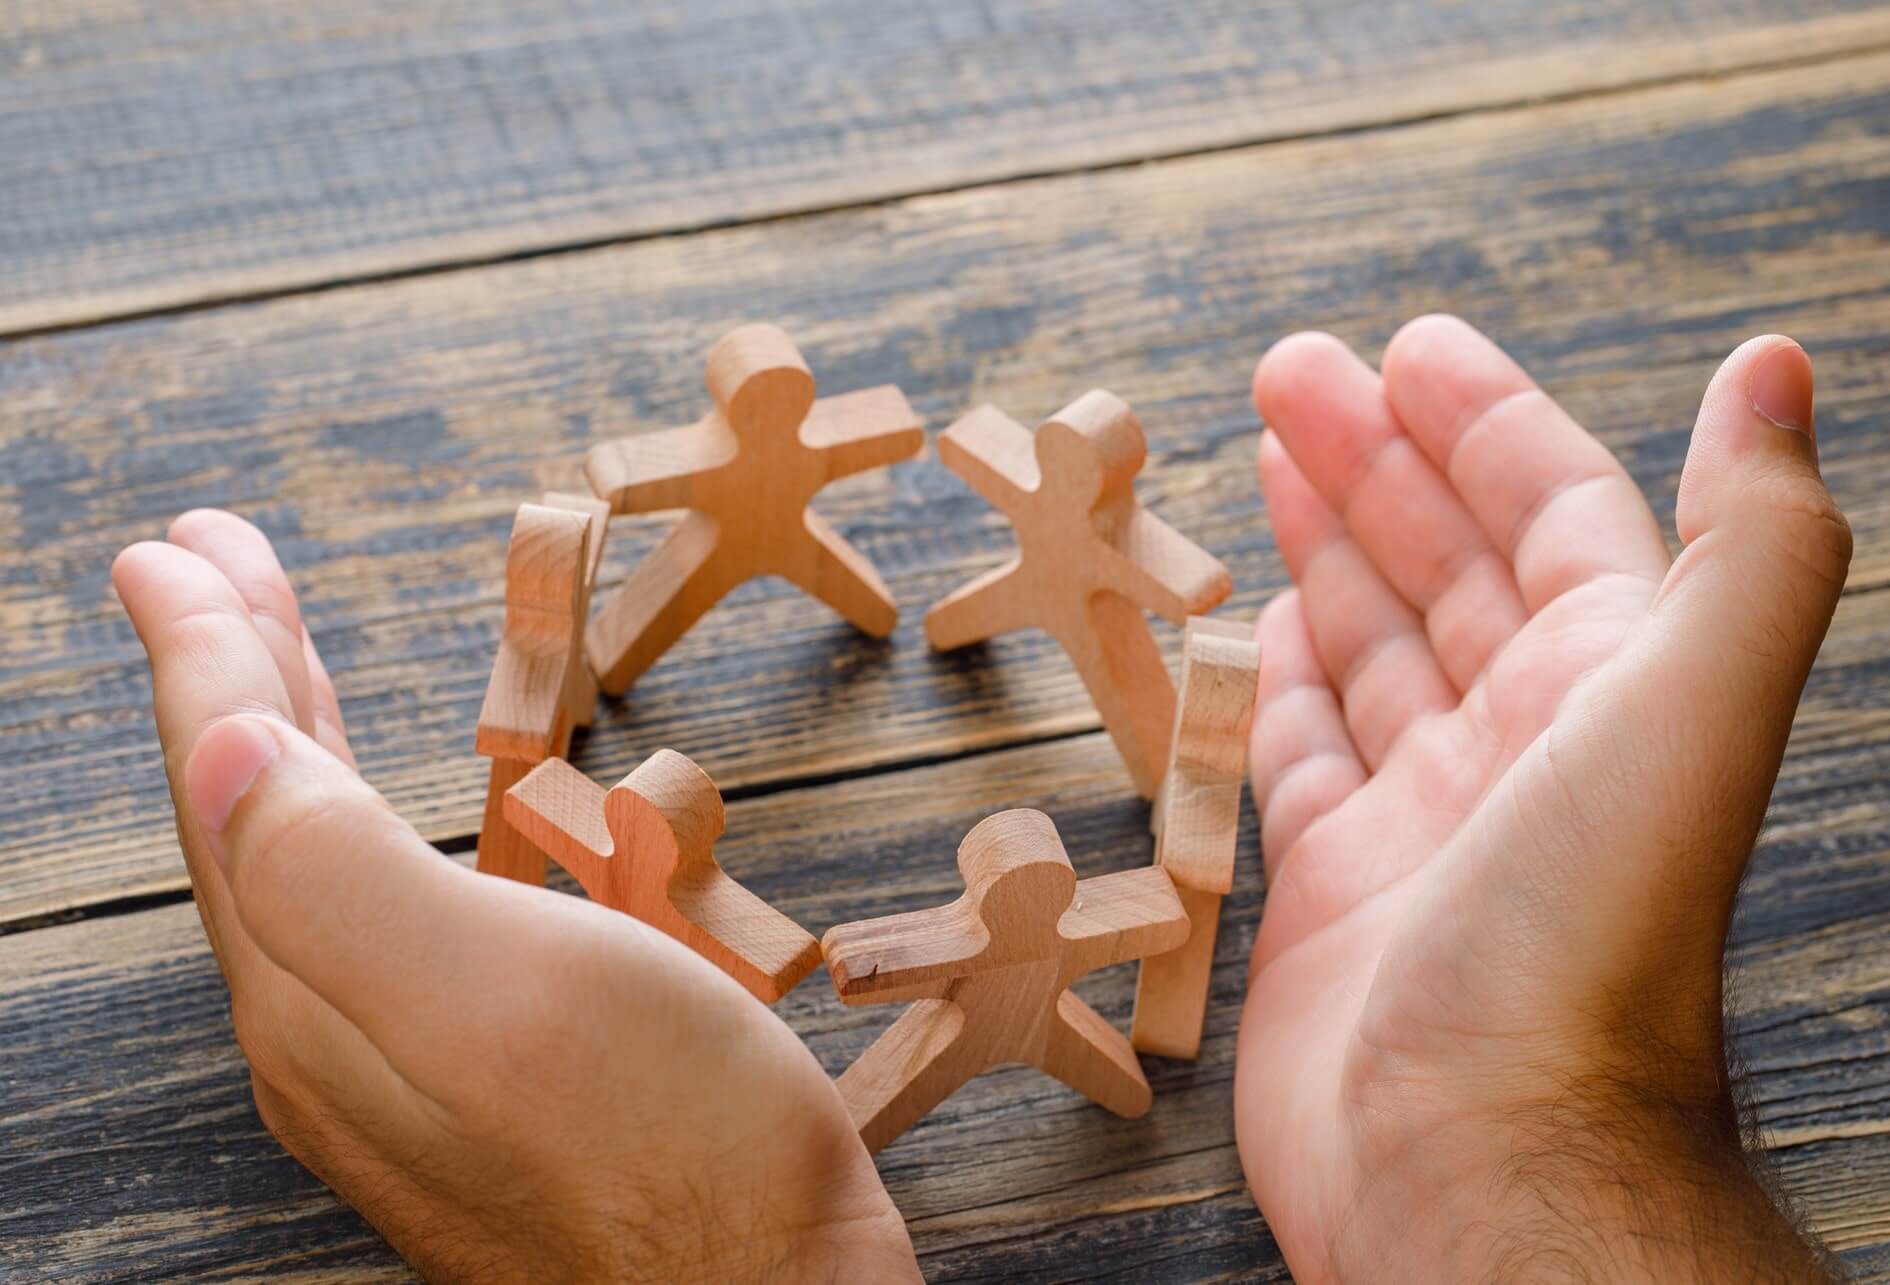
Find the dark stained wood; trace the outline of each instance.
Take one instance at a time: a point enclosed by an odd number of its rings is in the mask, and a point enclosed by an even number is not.
[[[1251,482],[1250,363],[1269,339],[1318,323],[1370,348],[1423,309],[1454,307],[1500,336],[1616,450],[1667,515],[1698,396],[1718,361],[1741,339],[1770,327],[1796,333],[1817,356],[1826,472],[1859,531],[1854,592],[1890,585],[1890,360],[1890,134],[1890,57],[1868,56],[1797,70],[1045,181],[19,341],[0,351],[0,528],[19,549],[0,574],[0,738],[10,821],[0,839],[0,923],[183,886],[149,715],[145,664],[106,580],[111,553],[193,504],[231,504],[277,537],[339,683],[367,774],[433,839],[463,841],[476,826],[485,776],[470,746],[498,626],[504,540],[514,506],[543,483],[571,484],[584,446],[623,429],[684,422],[702,410],[701,352],[735,320],[763,315],[788,325],[829,392],[895,379],[935,429],[977,399],[1031,420],[1099,382],[1136,404],[1152,437],[1143,499],[1234,567],[1237,612],[1250,615],[1282,578]],[[604,777],[672,744],[738,793],[1093,728],[1096,720],[1067,664],[1044,638],[1024,634],[951,658],[928,654],[917,624],[925,604],[1005,553],[1004,522],[929,458],[836,488],[819,506],[883,569],[905,614],[890,644],[869,644],[783,586],[749,585],[690,634],[576,749],[579,764]],[[1877,654],[1835,661],[1807,713],[1806,733],[1868,747],[1885,729]],[[612,541],[612,576],[647,547],[654,526],[624,521]]]
[[[1362,0],[1212,0],[1175,7],[1132,0],[1051,0],[971,7],[948,0],[701,0],[625,5],[612,0],[429,0],[126,5],[109,0],[11,0],[0,17],[0,333],[160,308],[989,181],[1867,49],[1890,45],[1890,16],[1868,0],[1592,0],[1588,3],[1375,4]]]
[[[248,1103],[247,1078],[230,1036],[224,991],[189,904],[13,935],[0,943],[0,1239],[13,1259],[65,1280],[298,1270],[377,1274],[397,1268],[390,1251],[267,1138]],[[1248,810],[1237,879],[1218,946],[1201,1061],[1147,1060],[1156,1106],[1143,1121],[1119,1121],[1025,1068],[982,1076],[880,1155],[881,1170],[911,1226],[930,1280],[1110,1279],[1133,1280],[1284,1279],[1276,1249],[1245,1191],[1232,1141],[1230,1103],[1234,1035],[1260,900],[1253,817]],[[1736,1041],[1783,1186],[1851,1265],[1879,1280],[1890,1256],[1890,957],[1881,946],[1890,928],[1890,784],[1880,746],[1811,737],[1797,742],[1741,908]],[[1150,859],[1145,807],[1123,790],[1107,738],[1092,735],[733,803],[720,855],[730,872],[816,932],[838,921],[935,904],[958,886],[951,854],[962,833],[996,805],[1043,806],[1056,820],[1081,875],[1128,868]],[[778,1006],[832,1073],[860,1053],[890,1015],[838,1004],[822,972]],[[1125,966],[1098,974],[1078,988],[1112,1022],[1127,1023],[1134,972]]]

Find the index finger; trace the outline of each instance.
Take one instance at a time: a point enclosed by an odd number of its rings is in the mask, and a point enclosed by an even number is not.
[[[295,708],[276,660],[258,632],[246,602],[224,574],[202,556],[176,545],[145,541],[123,550],[112,566],[113,583],[148,654],[153,675],[154,711],[167,765],[174,780],[202,731],[220,718],[240,712],[264,713],[295,724]]]

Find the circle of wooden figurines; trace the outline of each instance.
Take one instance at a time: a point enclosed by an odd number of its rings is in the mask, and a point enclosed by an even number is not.
[[[1221,899],[1230,891],[1259,656],[1250,628],[1203,616],[1232,592],[1224,565],[1138,504],[1132,485],[1147,456],[1144,434],[1130,407],[1106,391],[1089,391],[1033,431],[988,405],[965,414],[939,437],[940,459],[1012,522],[1018,551],[1007,563],[954,591],[925,614],[932,647],[946,651],[1027,627],[1046,630],[1069,655],[1140,794],[1153,800],[1154,864],[1079,881],[1050,818],[1034,810],[999,811],[970,830],[957,853],[966,892],[948,905],[832,927],[821,942],[723,872],[712,851],[725,826],[722,798],[707,774],[682,754],[662,749],[608,790],[565,762],[575,727],[590,723],[599,688],[621,694],[725,594],[751,577],[780,575],[875,637],[892,633],[898,609],[872,565],[809,506],[827,482],[918,454],[924,433],[900,389],[889,385],[820,399],[801,353],[778,327],[748,324],[717,342],[705,362],[713,409],[695,424],[596,445],[584,467],[597,498],[557,493],[518,508],[507,553],[504,628],[477,726],[476,750],[492,762],[477,864],[481,872],[542,885],[548,857],[568,870],[593,901],[641,919],[708,959],[766,1004],[781,998],[824,960],[844,1004],[906,1003],[908,1007],[836,1082],[868,1149],[877,1152],[972,1077],[997,1064],[1032,1064],[1124,1118],[1146,1113],[1152,1094],[1134,1051],[1187,1059],[1198,1055]],[[686,514],[592,617],[590,608],[610,514],[679,510]],[[1087,971],[1141,959],[1129,1039],[1068,990]],[[1144,611],[1185,626],[1178,694]]]

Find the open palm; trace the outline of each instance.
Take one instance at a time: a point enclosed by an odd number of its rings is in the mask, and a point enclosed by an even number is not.
[[[262,1119],[285,1147],[354,1206],[421,1272],[438,1279],[815,1279],[853,1270],[878,1281],[917,1279],[910,1242],[833,1085],[793,1031],[731,979],[681,945],[631,918],[578,899],[475,873],[436,852],[357,775],[332,684],[301,621],[294,594],[263,534],[230,513],[195,510],[174,522],[167,542],[135,544],[117,559],[113,579],[152,660],[156,718],[176,803],[178,833],[206,930],[231,991],[232,1015]]]
[[[1673,1104],[1735,1130],[1721,1072],[1719,965],[1734,890],[1764,809],[1801,686],[1843,584],[1849,534],[1818,479],[1812,438],[1770,422],[1758,403],[1809,392],[1809,362],[1784,338],[1755,339],[1727,362],[1706,398],[1681,489],[1678,525],[1687,550],[1674,561],[1650,508],[1619,463],[1488,340],[1458,320],[1432,316],[1406,326],[1386,349],[1382,377],[1329,335],[1296,335],[1273,348],[1255,373],[1255,402],[1267,425],[1257,467],[1277,542],[1296,586],[1273,601],[1258,626],[1263,660],[1252,760],[1269,890],[1241,1032],[1236,1097],[1242,1157],[1259,1202],[1301,1280],[1394,1269],[1415,1280],[1413,1225],[1476,1226],[1517,1164],[1519,1122],[1614,1110],[1610,1095]]]

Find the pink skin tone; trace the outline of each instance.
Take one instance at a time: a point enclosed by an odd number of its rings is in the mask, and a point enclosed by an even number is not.
[[[844,1270],[891,1282],[919,1279],[909,1239],[831,1081],[794,1032],[732,980],[669,937],[587,901],[476,874],[428,846],[356,773],[333,687],[302,624],[287,580],[262,533],[227,512],[194,511],[173,523],[167,542],[133,545],[114,564],[114,583],[151,657],[157,722],[172,782],[179,835],[206,930],[231,990],[232,1016],[262,1119],[286,1148],[361,1212],[425,1276],[461,1280],[833,1278]]]
[[[1732,355],[1709,389],[1681,487],[1677,561],[1627,474],[1487,340],[1457,320],[1426,317],[1393,339],[1380,375],[1325,335],[1282,340],[1256,372],[1261,486],[1295,588],[1265,609],[1253,763],[1269,889],[1242,1026],[1234,1106],[1242,1159],[1257,1199],[1299,1279],[1463,1279],[1491,1267],[1551,1202],[1539,1186],[1504,1180],[1522,1147],[1540,1147],[1598,1237],[1615,1226],[1608,1185],[1555,1160],[1553,1120],[1580,1119],[1587,1156],[1693,1176],[1665,1207],[1673,1219],[1741,1227],[1741,1250],[1811,1274],[1817,1263],[1739,1164],[1719,1045],[1720,965],[1733,892],[1763,812],[1799,693],[1845,577],[1850,537],[1816,473],[1809,359],[1785,338],[1756,339]],[[187,862],[265,1123],[429,1276],[537,1279],[644,1271],[666,1279],[917,1279],[911,1244],[829,1080],[789,1029],[719,972],[671,940],[583,901],[482,877],[440,857],[356,774],[335,695],[268,541],[238,517],[198,510],[118,558],[113,579],[151,657],[157,717]],[[1649,1277],[1685,1280],[1674,1245],[1656,1226],[1641,1264]],[[1567,1250],[1619,1266],[1640,1244],[1626,1215],[1614,1241]],[[599,1007],[602,991],[640,999]]]
[[[1257,627],[1263,662],[1251,754],[1269,888],[1241,1028],[1235,1096],[1240,1150],[1252,1188],[1298,1279],[1476,1279],[1557,1202],[1579,1207],[1600,1236],[1634,1221],[1606,1190],[1614,1174],[1650,1170],[1648,1201],[1665,1200],[1661,1175],[1706,1173],[1667,1214],[1712,1228],[1731,1218],[1732,1264],[1775,1250],[1787,1277],[1820,1270],[1740,1166],[1721,1043],[1721,963],[1733,899],[1780,763],[1799,695],[1845,582],[1851,535],[1818,476],[1809,358],[1784,337],[1755,338],[1727,359],[1705,396],[1679,492],[1679,558],[1620,464],[1488,340],[1455,318],[1427,317],[1402,329],[1375,371],[1329,335],[1299,334],[1277,344],[1255,372],[1260,482],[1294,589],[1271,601]],[[1707,1262],[1614,1245],[1608,1279],[1712,1279]],[[1516,1179],[1518,1155],[1545,1152],[1531,1171],[1564,1174],[1572,1192]],[[1570,1152],[1607,1158],[1556,1162],[1556,1126],[1581,1126]]]

